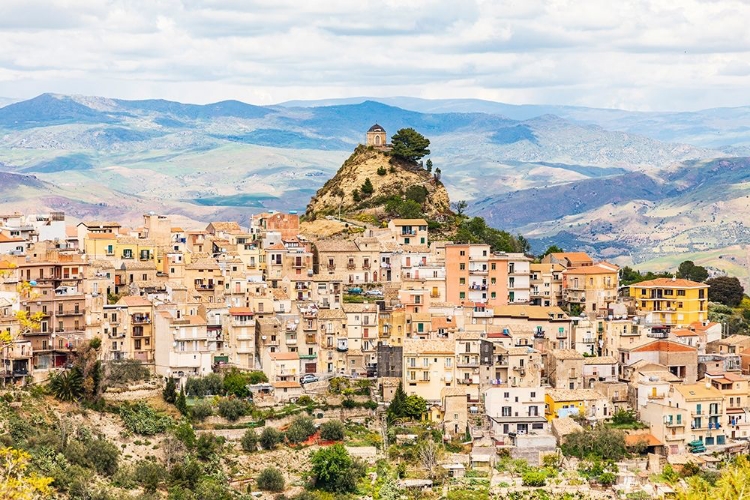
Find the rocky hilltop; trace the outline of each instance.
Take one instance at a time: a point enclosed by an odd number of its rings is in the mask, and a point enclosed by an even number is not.
[[[372,219],[384,220],[390,216],[397,215],[388,211],[398,210],[399,201],[414,200],[420,205],[422,213],[430,219],[439,219],[450,212],[450,202],[447,190],[437,176],[421,167],[391,156],[383,149],[359,145],[334,176],[325,183],[312,198],[306,209],[306,217],[311,220],[328,215],[338,215],[340,209],[342,215],[366,217]],[[363,189],[369,179],[373,191],[368,194],[369,189]]]

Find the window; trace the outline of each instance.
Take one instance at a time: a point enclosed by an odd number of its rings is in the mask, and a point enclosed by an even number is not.
[[[429,367],[429,358],[423,358],[423,367]]]
[[[461,250],[459,253],[460,256],[465,256],[465,254],[466,254],[464,250]]]
[[[490,265],[491,270],[496,270],[496,263],[491,263],[491,267]]]
[[[492,277],[490,280],[490,284],[493,285],[497,284],[496,283],[496,278]]]
[[[452,358],[448,357],[446,358],[445,359],[445,367],[447,368],[451,368],[452,366]]]
[[[136,350],[141,350],[141,339],[135,339],[134,344],[135,351]]]
[[[536,392],[531,392],[530,394],[530,398],[536,398]]]
[[[462,276],[459,280],[459,284],[461,285],[465,285],[466,283],[466,279],[463,277]]]
[[[466,268],[466,264],[464,263],[459,263],[459,270],[465,270]]]
[[[460,292],[459,294],[459,298],[461,299],[465,299],[465,292]]]
[[[406,245],[410,244],[410,238],[406,237],[408,238],[404,238],[404,244],[408,244]]]
[[[686,295],[686,291],[684,290],[677,290],[677,296],[684,296]]]

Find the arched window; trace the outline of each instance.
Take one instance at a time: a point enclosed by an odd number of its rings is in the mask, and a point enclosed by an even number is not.
[[[381,139],[379,135],[376,135],[375,138],[375,145],[381,145]]]

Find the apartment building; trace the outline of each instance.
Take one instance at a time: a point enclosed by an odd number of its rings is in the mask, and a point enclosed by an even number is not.
[[[645,281],[631,285],[629,293],[647,323],[652,324],[661,324],[671,326],[687,326],[695,322],[702,322],[707,319],[708,291],[709,286],[705,284],[683,279],[658,278],[654,280]]]
[[[439,404],[441,400],[442,389],[446,387],[456,387],[455,374],[455,342],[451,340],[431,340],[405,339],[403,345],[404,367],[403,365],[404,381],[403,386],[406,394],[416,394],[424,398],[429,402]]]
[[[563,305],[563,295],[562,291],[564,266],[556,263],[541,263],[537,264],[530,264],[529,268],[530,272],[530,304],[533,305],[549,307]]]
[[[563,302],[571,306],[578,306],[582,312],[593,318],[599,315],[605,315],[611,304],[617,301],[619,267],[605,262],[589,265],[567,269],[563,273]]]
[[[204,376],[212,372],[213,361],[212,357],[217,348],[215,339],[209,339],[206,319],[196,315],[186,315],[179,313],[176,309],[168,310],[156,310],[154,316],[155,342],[154,357],[156,374],[174,379],[183,385],[190,376]]]
[[[388,227],[395,236],[399,244],[404,245],[428,245],[428,225],[426,220],[422,219],[393,219],[388,223]]]
[[[613,405],[603,394],[593,389],[553,389],[546,389],[545,400],[545,416],[550,423],[554,418],[568,417],[579,415],[585,418],[592,423],[600,422],[611,417],[613,412]]]
[[[484,402],[486,415],[490,422],[490,428],[496,440],[504,441],[502,436],[507,436],[512,433],[519,434],[528,434],[534,432],[542,433],[547,431],[548,423],[545,417],[545,403],[546,391],[544,387],[527,388],[509,387],[493,387],[484,391]]]
[[[550,387],[558,389],[564,389],[575,390],[584,388],[583,376],[584,360],[584,356],[577,351],[570,349],[554,349],[548,352],[546,359],[546,372],[548,376]]]
[[[230,363],[242,369],[254,369],[256,364],[255,316],[252,310],[247,307],[231,307],[228,311],[229,314],[225,330],[225,337],[231,350]]]
[[[724,402],[724,397],[721,391],[712,385],[710,381],[703,383],[674,385],[667,403],[680,408],[689,409],[691,416],[690,428],[685,428],[688,442],[698,440],[703,442],[708,447],[715,445],[722,445],[726,443],[726,435],[725,426],[727,421]]]
[[[643,361],[654,364],[660,364],[666,366],[669,371],[678,377],[686,384],[692,384],[696,382],[698,373],[697,350],[692,347],[668,340],[655,340],[644,345],[634,348],[620,348],[618,361],[622,370],[639,361]]]
[[[115,334],[109,336],[113,344],[117,342],[117,349],[109,349],[113,359],[136,359],[146,364],[154,364],[154,352],[155,344],[153,326],[154,309],[151,302],[139,296],[124,296],[115,304],[116,308],[110,314],[110,320],[113,314],[119,314],[113,319],[118,322],[119,327]]]
[[[747,375],[732,373],[728,373],[718,376],[711,375],[707,377],[713,388],[719,390],[723,397],[723,405],[726,416],[726,420],[720,421],[720,425],[725,427],[727,436],[732,439],[748,439],[750,428],[750,409],[748,406],[748,398],[750,394],[749,380]]]

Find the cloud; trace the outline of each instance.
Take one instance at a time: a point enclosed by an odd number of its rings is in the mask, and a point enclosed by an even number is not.
[[[292,99],[401,95],[438,98],[472,97],[519,103],[544,103],[623,107],[631,109],[687,109],[748,104],[745,90],[750,84],[750,34],[743,25],[750,16],[750,5],[742,0],[659,2],[636,0],[626,2],[519,0],[466,0],[386,0],[301,2],[294,0],[148,0],[90,2],[86,0],[3,0],[0,4],[0,96],[23,97],[46,91],[128,98],[164,98],[195,102],[235,98],[265,104]]]

